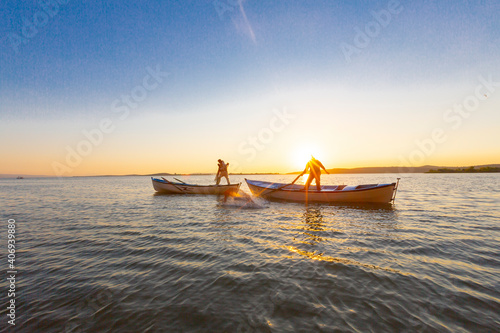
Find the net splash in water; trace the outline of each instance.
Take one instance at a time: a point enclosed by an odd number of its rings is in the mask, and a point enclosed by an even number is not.
[[[222,206],[227,207],[232,207],[248,209],[260,209],[266,207],[262,201],[262,199],[253,197],[245,192],[240,190],[236,191],[230,189],[224,193],[224,198],[222,202]]]

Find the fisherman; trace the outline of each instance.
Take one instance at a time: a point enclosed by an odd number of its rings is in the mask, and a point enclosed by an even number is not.
[[[315,180],[317,191],[321,191],[320,179],[321,175],[321,169],[322,169],[328,174],[330,173],[328,172],[320,161],[311,156],[311,159],[307,164],[304,170],[299,176],[299,177],[307,173],[308,169],[310,170],[308,178],[306,183],[305,186],[306,191],[307,191],[313,179]]]
[[[220,181],[223,178],[221,177],[225,177],[227,181],[228,186],[230,183],[228,176],[228,172],[227,170],[229,163],[225,163],[223,160],[219,159],[218,162],[218,170],[215,178],[216,184],[217,185],[219,185]]]

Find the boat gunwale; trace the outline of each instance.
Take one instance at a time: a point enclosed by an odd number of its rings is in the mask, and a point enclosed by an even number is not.
[[[155,181],[162,184],[171,185],[195,187],[217,187],[215,188],[228,187],[241,186],[242,183],[229,184],[221,185],[206,185],[190,184],[175,182],[169,182],[171,181],[166,182],[166,181],[151,177],[152,181],[155,182]]]

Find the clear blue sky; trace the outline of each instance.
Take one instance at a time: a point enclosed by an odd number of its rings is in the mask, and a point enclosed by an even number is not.
[[[0,155],[3,161],[0,173],[56,174],[70,175],[167,171],[176,172],[209,172],[219,157],[235,161],[241,171],[288,171],[297,169],[297,146],[306,155],[310,152],[318,153],[328,167],[346,167],[409,164],[461,165],[498,162],[500,86],[489,92],[485,86],[479,90],[487,99],[479,101],[467,115],[446,112],[456,104],[463,104],[482,82],[480,78],[500,82],[500,3],[496,1],[282,1],[273,2],[224,0],[218,1],[85,1],[71,0],[19,1],[3,1],[0,13]],[[82,131],[96,129],[105,117],[113,121],[112,129],[96,139],[86,151]],[[145,78],[151,89],[119,120],[117,107],[126,105],[121,96],[142,92]],[[279,131],[270,125],[276,110],[284,110],[294,115]],[[432,130],[442,129],[447,139],[427,146],[415,144],[432,138]],[[81,157],[68,164],[68,152],[79,148]],[[163,72],[156,82],[150,73],[156,70]],[[253,144],[250,137],[260,135],[259,143]]]

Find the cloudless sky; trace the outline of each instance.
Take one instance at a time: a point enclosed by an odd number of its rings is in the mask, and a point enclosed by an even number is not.
[[[141,1],[53,0],[31,1],[2,1],[0,16],[0,174],[88,175],[169,172],[185,173],[215,172],[217,158],[232,162],[232,172],[288,172],[301,169],[312,153],[328,167],[447,165],[452,166],[500,163],[500,22],[500,3],[496,1],[268,1]]]

